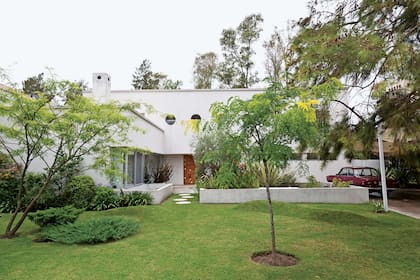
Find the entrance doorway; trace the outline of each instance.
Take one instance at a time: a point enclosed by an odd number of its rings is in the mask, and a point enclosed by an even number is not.
[[[195,164],[192,155],[184,155],[184,185],[196,184],[195,183]]]

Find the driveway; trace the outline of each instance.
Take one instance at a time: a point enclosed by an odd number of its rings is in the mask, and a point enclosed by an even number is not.
[[[390,193],[388,200],[389,210],[405,215],[418,219],[420,219],[420,189],[400,189]]]

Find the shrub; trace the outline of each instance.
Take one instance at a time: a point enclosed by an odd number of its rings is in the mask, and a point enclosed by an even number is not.
[[[372,201],[372,203],[373,209],[375,213],[383,213],[385,211],[384,208],[382,201],[378,200],[376,200]]]
[[[88,208],[88,210],[92,210],[99,211],[105,210],[118,207],[119,198],[117,194],[116,194],[114,190],[106,187],[95,187],[95,194],[93,199]]]
[[[88,208],[94,198],[95,194],[95,184],[93,179],[89,176],[84,175],[82,176],[76,176],[70,179],[64,190],[64,196],[68,204],[72,204],[77,208]]]
[[[296,182],[296,178],[294,174],[295,173],[286,173],[282,175],[281,174],[280,183],[282,185],[291,186],[295,184]]]
[[[136,221],[114,216],[110,217],[102,217],[94,219],[78,222],[71,224],[62,225],[45,228],[41,233],[39,239],[46,241],[53,241],[68,244],[92,244],[103,243],[111,241],[119,240],[135,233],[138,229],[138,225]]]
[[[152,197],[150,193],[144,192],[137,192],[123,193],[121,190],[118,205],[120,207],[136,206],[141,205],[150,205],[152,202]]]
[[[153,170],[152,175],[154,183],[161,183],[169,181],[171,177],[173,172],[173,168],[172,167],[169,163],[165,162],[164,163],[160,165],[155,169]]]
[[[307,177],[308,182],[303,185],[307,188],[318,188],[322,185],[321,184],[320,182],[316,180],[315,176],[312,175]]]
[[[0,213],[9,213],[15,210],[17,204],[16,202],[18,190],[18,180],[16,172],[12,170],[6,170],[2,169],[0,172]]]
[[[83,211],[82,209],[77,209],[71,206],[67,206],[60,208],[52,208],[45,210],[39,210],[34,213],[28,214],[30,220],[39,226],[42,227],[53,225],[59,225],[63,224],[72,223],[76,221],[76,220]]]
[[[332,186],[335,187],[341,188],[344,187],[349,187],[351,183],[351,181],[344,181],[340,180],[342,179],[334,178],[332,182]]]
[[[268,165],[268,174],[267,174],[269,186],[277,186],[281,185],[282,181],[281,170],[280,168],[270,163]],[[262,162],[257,164],[254,167],[255,173],[259,181],[259,186],[264,188],[266,179],[265,170],[264,164]]]

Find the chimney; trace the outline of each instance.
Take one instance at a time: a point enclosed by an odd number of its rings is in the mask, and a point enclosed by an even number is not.
[[[105,73],[94,73],[92,74],[93,84],[92,82],[93,87],[92,89],[93,95],[96,100],[101,103],[106,101],[111,91],[111,78],[109,74]]]

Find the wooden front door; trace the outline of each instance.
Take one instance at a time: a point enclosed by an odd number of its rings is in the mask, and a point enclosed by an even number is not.
[[[196,184],[195,183],[195,164],[192,155],[184,155],[184,185]]]

